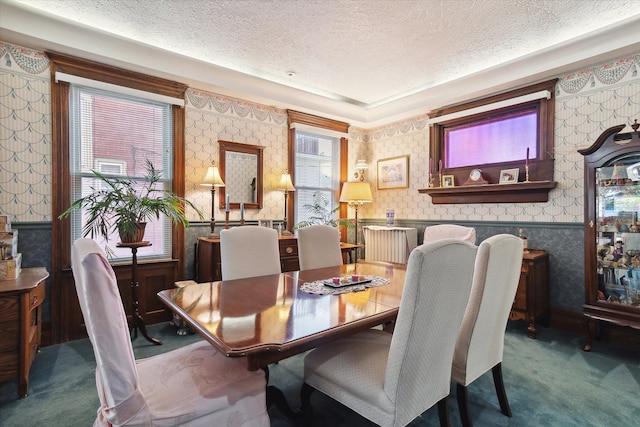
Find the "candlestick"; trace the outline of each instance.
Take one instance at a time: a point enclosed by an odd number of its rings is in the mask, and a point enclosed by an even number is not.
[[[226,194],[225,203],[225,210],[228,214],[230,210],[230,198],[229,194]]]
[[[525,166],[527,166],[528,168],[529,162],[529,147],[527,147],[526,154],[526,161]]]
[[[242,222],[244,219],[244,203],[240,203],[240,218]]]
[[[441,175],[442,173],[442,161],[440,158],[439,163],[439,169]]]
[[[429,172],[428,176],[429,188],[433,188],[434,184],[433,185],[434,175],[434,163],[433,158],[430,157],[429,162]]]
[[[228,210],[225,213],[225,229],[229,229],[229,216],[230,214]]]

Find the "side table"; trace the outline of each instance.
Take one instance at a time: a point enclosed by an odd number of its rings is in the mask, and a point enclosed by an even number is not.
[[[549,255],[545,250],[529,249],[529,251],[524,253],[518,287],[509,318],[511,320],[525,320],[528,325],[527,330],[530,338],[536,339],[538,330],[535,324],[542,318],[544,324],[548,327],[550,310],[549,295]]]
[[[139,312],[139,304],[138,291],[139,283],[137,279],[137,248],[151,246],[151,243],[147,241],[141,241],[143,242],[127,243],[118,242],[117,247],[123,247],[130,248],[132,252],[132,272],[131,287],[132,309],[132,317],[131,332],[136,339],[137,335],[137,330],[140,329],[141,334],[149,341],[157,345],[162,345],[161,341],[150,336],[147,331],[142,317]]]

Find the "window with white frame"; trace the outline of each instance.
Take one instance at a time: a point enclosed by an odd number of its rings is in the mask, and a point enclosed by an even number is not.
[[[328,210],[333,210],[338,204],[340,185],[340,138],[323,134],[321,128],[316,132],[295,130],[295,184],[296,188],[295,201],[295,213],[296,223],[308,220],[312,213],[305,209],[304,205],[313,204],[313,193],[320,192],[329,203]]]
[[[161,188],[170,190],[172,186],[173,170],[173,121],[171,104],[79,85],[71,84],[69,95],[70,121],[69,125],[71,196],[72,201],[87,195],[94,189],[99,188],[100,183],[91,171],[96,170],[106,176],[118,176],[134,179],[142,184],[146,170],[146,159],[150,160],[156,168],[162,171]],[[162,215],[161,218],[150,222],[146,225],[145,238],[153,244],[139,250],[139,258],[153,258],[162,259],[171,258],[172,248],[172,223]],[[87,213],[74,211],[71,217],[71,241],[81,237]],[[120,238],[116,234],[109,241],[109,247],[114,255],[112,260],[128,260],[131,256],[131,249],[115,247]],[[99,236],[94,236],[100,244],[104,244]]]
[[[290,130],[288,134],[288,166],[296,191],[291,193],[292,197],[286,207],[288,222],[288,230],[293,225],[308,219],[310,215],[303,205],[313,204],[313,194],[317,192],[323,195],[330,205],[325,208],[332,210],[341,206],[335,217],[346,216],[346,205],[339,205],[339,195],[341,183],[347,180],[347,135],[349,124],[342,122],[292,110],[287,110],[288,122]],[[342,229],[342,239],[347,237]]]

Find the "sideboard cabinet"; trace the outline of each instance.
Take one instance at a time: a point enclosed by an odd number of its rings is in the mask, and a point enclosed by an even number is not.
[[[221,280],[221,269],[220,238],[213,238],[203,237],[198,239],[197,245],[196,268],[196,281],[201,282],[216,281]],[[279,245],[281,268],[282,272],[299,270],[298,250],[297,239],[295,236],[279,236]]]
[[[604,131],[591,147],[579,151],[584,157],[584,214],[585,302],[584,306],[586,343],[583,349],[588,352],[592,346],[592,336],[601,321],[609,322],[619,325],[640,329],[640,224],[638,216],[640,209],[640,136],[637,120],[631,133],[620,133],[626,125],[614,126]]]
[[[22,398],[26,396],[28,391],[28,381],[30,368],[41,343],[41,305],[45,297],[45,281],[49,274],[45,268],[24,268],[15,280],[0,280],[0,382],[18,378],[18,395]]]

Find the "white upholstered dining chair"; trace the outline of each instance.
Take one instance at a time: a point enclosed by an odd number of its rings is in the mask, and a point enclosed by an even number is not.
[[[452,378],[457,384],[457,399],[463,426],[471,426],[472,422],[469,414],[467,398],[467,387],[487,371],[492,370],[495,387],[502,413],[511,417],[511,413],[503,382],[501,365],[503,356],[504,338],[509,314],[516,292],[521,272],[523,253],[523,244],[521,239],[512,235],[503,234],[490,237],[479,245],[470,297],[455,348],[452,371]]]
[[[281,273],[278,234],[275,229],[255,226],[242,226],[220,231],[221,272],[222,280],[232,280],[250,277],[254,277]]]
[[[475,228],[471,227],[462,226],[454,224],[437,224],[439,225],[429,226],[425,228],[423,239],[423,242],[426,243],[449,238],[461,239],[470,243],[475,244],[476,240],[476,232]]]
[[[340,234],[338,228],[325,225],[319,224],[298,229],[298,252],[299,256],[300,270],[304,270],[334,266],[338,266],[343,264],[342,253],[340,247]]]
[[[97,243],[90,239],[78,239],[72,245],[72,267],[78,296],[88,334],[93,347],[96,360],[96,384],[101,405],[93,426],[192,426],[235,425],[249,427],[270,425],[266,407],[266,382],[264,371],[250,371],[239,361],[221,354],[209,342],[203,341],[145,359],[135,360],[126,317],[113,270]]]
[[[394,333],[371,329],[319,347],[307,354],[304,360],[304,383],[301,390],[302,410],[307,415],[311,413],[310,394],[316,389],[340,402],[371,421],[382,426],[404,426],[437,403],[441,425],[449,425],[448,397],[451,383],[451,366],[456,339],[469,296],[477,247],[467,242],[450,239],[422,245],[412,251],[408,261],[404,287]]]

